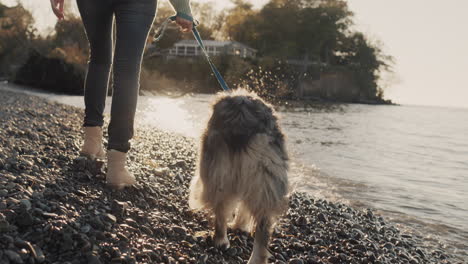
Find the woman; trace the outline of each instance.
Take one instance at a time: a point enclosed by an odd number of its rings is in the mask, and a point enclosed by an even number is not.
[[[108,162],[108,169],[106,179],[109,186],[120,189],[135,183],[135,177],[125,168],[126,155],[130,148],[129,140],[133,137],[133,128],[139,88],[139,80],[142,57],[148,33],[153,23],[156,11],[156,0],[77,0],[79,10],[85,29],[90,46],[90,57],[85,84],[85,95],[84,142],[80,153],[91,158],[104,158],[105,154],[102,145],[102,137],[103,115],[111,67],[113,66],[113,89],[110,124],[108,130],[109,137],[107,158]],[[177,12],[176,22],[185,33],[192,30],[193,22],[189,0],[169,0]],[[64,0],[51,0],[52,9],[59,20],[64,18],[63,8]],[[112,28],[114,15],[116,24],[116,42],[113,56]]]

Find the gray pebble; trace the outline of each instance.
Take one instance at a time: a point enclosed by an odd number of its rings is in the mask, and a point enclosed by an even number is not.
[[[172,227],[172,230],[176,233],[182,235],[184,235],[184,237],[187,233],[185,228],[179,226],[176,226]]]
[[[296,258],[292,258],[294,259],[290,259],[288,263],[291,264],[302,264],[304,263],[303,260]]]
[[[20,255],[14,251],[10,250],[4,250],[4,253],[7,257],[12,263],[16,263],[20,264],[24,263]]]

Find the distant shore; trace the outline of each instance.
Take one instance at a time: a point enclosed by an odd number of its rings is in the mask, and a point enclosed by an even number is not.
[[[196,142],[192,139],[152,129],[137,131],[129,157],[130,170],[137,176],[138,184],[121,192],[113,191],[105,186],[104,178],[105,164],[90,162],[77,156],[81,142],[81,129],[82,109],[50,102],[38,97],[3,90],[0,100],[0,263],[244,263],[251,253],[253,238],[248,234],[230,230],[231,249],[223,251],[214,248],[211,238],[212,227],[204,214],[190,211],[187,202],[187,188],[194,173],[197,151]],[[424,248],[419,238],[400,232],[395,226],[369,210],[360,210],[338,203],[315,199],[303,193],[292,193],[290,201],[290,208],[275,228],[270,248],[272,255],[270,263],[458,263],[441,248]]]
[[[282,110],[289,111],[287,110],[298,108],[305,109],[322,108],[331,106],[335,105],[352,104],[379,105],[385,105],[398,106],[400,105],[389,100],[364,101],[358,102],[345,102],[330,100],[326,100],[317,98],[313,99],[308,98],[303,100],[287,100],[279,102],[276,107]]]

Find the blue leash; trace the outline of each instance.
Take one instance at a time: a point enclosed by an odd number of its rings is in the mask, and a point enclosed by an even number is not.
[[[195,22],[194,21],[192,31],[194,36],[198,43],[204,55],[210,66],[212,71],[221,87],[224,91],[230,91],[230,89],[222,76],[212,61],[208,53],[207,52],[202,39],[196,27],[199,24]],[[167,26],[168,22],[176,20],[176,16],[171,16],[173,17],[168,18],[166,22],[164,22],[162,26],[156,31],[156,35],[157,37],[153,40],[156,42],[160,40],[164,34],[165,30]]]

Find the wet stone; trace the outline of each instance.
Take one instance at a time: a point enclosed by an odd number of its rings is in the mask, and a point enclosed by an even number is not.
[[[393,250],[394,246],[392,243],[388,242],[384,244],[383,247],[389,250]]]
[[[80,232],[87,233],[91,230],[91,226],[87,224],[82,226],[81,226],[80,230],[82,231]]]
[[[4,219],[0,219],[0,233],[4,233],[9,231],[10,227],[9,223],[8,221]]]
[[[27,210],[29,210],[33,207],[32,206],[30,201],[26,199],[21,199],[23,200],[20,200],[21,205]]]
[[[116,217],[114,215],[107,213],[102,215],[103,220],[112,224],[116,223],[117,221]]]
[[[16,263],[20,264],[24,263],[20,255],[14,251],[10,250],[4,250],[4,253],[9,260],[13,263]]]
[[[56,218],[59,216],[57,215],[58,214],[45,212],[41,215],[45,218]]]
[[[184,237],[187,233],[186,229],[182,227],[178,226],[174,226],[173,228],[172,226],[172,230],[176,233],[180,235],[184,235]]]
[[[353,248],[357,250],[362,252],[366,252],[367,250],[367,248],[362,244],[356,244],[358,245],[354,245]]]
[[[153,231],[148,227],[143,225],[142,227],[141,225],[141,230],[148,235],[152,236],[153,235]]]
[[[238,253],[238,249],[235,247],[230,247],[232,248],[228,248],[226,252],[227,255],[228,253],[228,255],[233,257],[237,255]]]
[[[19,248],[22,248],[31,249],[32,247],[29,242],[23,240],[19,238],[16,238],[14,241],[14,245]]]
[[[306,217],[302,216],[299,217],[295,220],[297,221],[295,221],[298,226],[306,226],[308,223],[308,221]]]
[[[87,263],[90,264],[100,264],[102,263],[98,257],[99,256],[93,255],[88,255],[87,259]]]
[[[348,233],[343,230],[339,230],[336,232],[339,237],[344,238],[348,238]]]
[[[125,211],[128,207],[128,204],[125,202],[113,201],[111,205],[111,209],[113,213],[119,216],[123,216],[125,212]]]
[[[296,258],[294,258],[288,261],[290,262],[287,263],[292,264],[304,264],[303,260]]]
[[[327,216],[322,213],[319,213],[317,216],[318,220],[319,220],[325,223],[329,221],[328,220]]]
[[[120,240],[124,241],[128,241],[129,240],[128,237],[121,233],[118,233],[117,236]]]
[[[126,218],[124,222],[128,225],[134,227],[134,228],[138,228],[139,226],[139,225],[134,219],[130,218]]]
[[[45,261],[45,257],[43,252],[41,248],[35,245],[32,247],[34,248],[34,252],[33,256],[37,262],[38,263],[43,263]]]
[[[416,251],[416,253],[418,253],[424,260],[426,257],[426,256],[424,252],[422,250],[418,248]]]
[[[331,263],[335,264],[339,264],[341,262],[340,258],[335,256],[332,256],[328,258],[328,261]]]
[[[33,223],[33,217],[29,212],[25,211],[18,216],[17,220],[16,220],[18,225],[25,227],[31,226]]]

